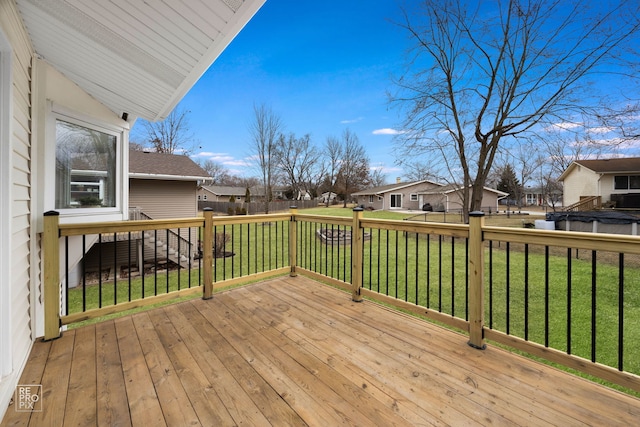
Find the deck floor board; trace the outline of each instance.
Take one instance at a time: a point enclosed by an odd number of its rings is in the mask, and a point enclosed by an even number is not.
[[[162,425],[244,426],[423,425],[634,425],[640,417],[640,400],[492,346],[483,351],[470,348],[465,336],[371,302],[353,303],[348,294],[304,277],[282,277],[216,294],[212,300],[192,300],[64,332],[59,340],[35,343],[19,384],[43,384],[42,412],[17,412],[10,406],[1,426],[26,425],[113,425],[153,426]]]

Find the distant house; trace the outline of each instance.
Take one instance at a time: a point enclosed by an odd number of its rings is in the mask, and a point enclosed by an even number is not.
[[[333,192],[325,192],[321,194],[320,201],[322,203],[327,203],[327,200],[329,203],[333,203],[336,200],[337,194]]]
[[[568,206],[577,203],[582,199],[592,196],[600,196],[602,204],[607,204],[620,208],[640,208],[640,157],[620,158],[593,160],[579,160],[572,162],[559,178],[564,185],[563,205]]]
[[[525,187],[523,190],[523,202],[525,206],[553,206],[558,207],[562,205],[562,190],[548,189],[540,187]]]
[[[197,199],[199,201],[206,201],[229,202],[232,197],[236,203],[242,203],[245,201],[246,191],[246,187],[213,185],[204,185],[199,188]],[[256,195],[250,190],[250,195],[252,198]]]
[[[140,209],[148,216],[154,219],[189,217],[197,216],[197,193],[202,183],[206,183],[210,178],[209,174],[187,156],[161,153],[137,151],[131,150],[129,154],[129,207]]]
[[[427,180],[399,183],[377,187],[352,194],[357,198],[357,204],[375,209],[384,209],[421,210],[424,205],[429,204],[432,209],[446,211],[462,209],[462,197],[459,186],[441,184]],[[485,187],[484,189],[482,205],[483,209],[498,209],[498,200],[509,194]]]

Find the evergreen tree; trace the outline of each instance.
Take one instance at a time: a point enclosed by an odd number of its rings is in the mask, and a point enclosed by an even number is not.
[[[520,184],[515,172],[510,164],[507,164],[502,170],[500,174],[500,179],[497,186],[497,190],[509,193],[508,199],[516,201],[511,203],[509,204],[517,204],[519,207],[521,203],[519,200],[515,200],[520,193]]]

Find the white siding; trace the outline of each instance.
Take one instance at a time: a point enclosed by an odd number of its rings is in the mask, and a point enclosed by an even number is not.
[[[3,165],[10,167],[10,185],[0,189],[0,197],[4,198],[2,205],[7,205],[8,209],[2,212],[2,220],[9,229],[8,241],[0,242],[7,249],[3,256],[7,258],[4,263],[9,269],[8,274],[3,276],[0,285],[4,287],[2,295],[8,294],[9,298],[0,301],[0,311],[9,310],[10,321],[0,325],[4,330],[2,336],[10,336],[9,342],[0,343],[9,346],[10,362],[10,372],[0,379],[0,416],[3,416],[31,347],[32,339],[30,316],[30,289],[36,285],[38,278],[32,276],[31,261],[31,191],[30,185],[31,151],[31,67],[32,49],[14,2],[10,0],[0,2],[0,26],[11,47],[12,96],[10,125],[11,133],[0,141],[10,155],[10,159],[4,159]]]
[[[600,195],[598,178],[599,180],[599,175],[590,170],[577,164],[572,171],[566,176],[563,182],[564,186],[563,205],[566,206],[579,202],[581,196],[595,196]]]

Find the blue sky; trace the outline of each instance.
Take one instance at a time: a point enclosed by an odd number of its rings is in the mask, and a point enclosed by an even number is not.
[[[287,131],[300,136],[309,133],[316,146],[324,144],[328,136],[340,136],[347,127],[356,134],[367,151],[372,166],[382,166],[390,181],[401,172],[394,164],[392,137],[384,129],[392,129],[399,124],[398,111],[389,107],[386,91],[393,89],[391,76],[398,74],[404,62],[403,56],[409,40],[401,29],[391,22],[399,19],[399,5],[396,1],[326,0],[317,2],[282,0],[268,0],[182,101],[179,107],[190,110],[190,126],[198,142],[195,159],[212,159],[239,175],[251,175],[253,171],[247,169],[250,146],[249,126],[253,118],[253,104],[267,104],[282,120]]]
[[[339,137],[347,127],[356,134],[368,153],[371,167],[382,168],[389,183],[404,173],[395,163],[396,159],[393,134],[401,122],[400,112],[388,103],[387,92],[395,89],[392,78],[401,76],[406,62],[406,51],[415,41],[401,28],[393,23],[402,21],[400,5],[404,0],[373,1],[369,0],[268,0],[180,103],[178,108],[189,110],[190,130],[194,133],[196,149],[192,158],[199,160],[213,160],[239,176],[256,176],[259,172],[251,165],[251,139],[249,127],[253,120],[253,105],[267,104],[281,119],[286,131],[301,136],[308,133],[315,145],[322,146],[330,135]],[[617,152],[609,155],[638,155],[640,145],[637,141],[619,147]],[[616,138],[609,129],[592,128],[592,135],[602,143]],[[575,123],[558,123],[554,133],[568,134],[567,130],[580,125],[578,117]],[[610,89],[611,76],[599,75],[595,82]]]

